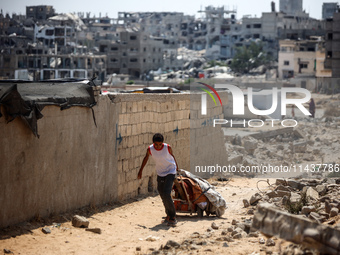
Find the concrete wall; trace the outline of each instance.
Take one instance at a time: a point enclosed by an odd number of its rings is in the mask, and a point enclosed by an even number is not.
[[[189,94],[118,94],[113,96],[100,96],[98,102],[94,109],[97,127],[94,123],[91,110],[87,108],[75,107],[62,111],[56,106],[45,107],[42,112],[44,117],[38,121],[39,139],[34,136],[19,117],[7,124],[4,117],[0,118],[0,129],[2,130],[0,152],[0,186],[2,191],[0,195],[0,227],[11,225],[30,219],[37,215],[43,217],[75,209],[91,204],[98,205],[112,201],[122,200],[146,193],[156,188],[156,176],[151,158],[145,168],[142,180],[137,180],[137,174],[147,148],[152,142],[153,133],[159,132],[164,134],[165,141],[171,145],[180,168],[185,169],[190,169],[190,101]],[[207,146],[213,142],[224,141],[217,127],[214,133],[208,135],[209,139],[204,141],[204,136],[194,137],[200,144],[204,142]],[[211,153],[222,154],[221,147],[210,146]],[[222,113],[222,107],[216,107],[215,112]]]

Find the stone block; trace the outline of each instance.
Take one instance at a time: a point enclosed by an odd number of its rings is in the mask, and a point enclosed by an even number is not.
[[[310,187],[308,187],[306,192],[306,196],[307,202],[312,203],[312,202],[316,202],[319,198],[319,194],[314,188]]]
[[[258,205],[256,212],[253,219],[252,227],[260,231],[264,234],[270,236],[275,236],[298,244],[302,244],[314,249],[323,254],[340,254],[340,230],[308,220],[292,214],[282,211],[267,203],[263,203]]]
[[[87,228],[89,226],[89,222],[85,217],[77,215],[75,215],[74,217],[73,215],[72,221],[72,225],[75,227],[82,227]]]
[[[322,196],[326,195],[327,191],[327,186],[322,184],[323,185],[317,185],[316,187],[316,191],[320,194],[318,195]]]
[[[334,217],[338,215],[339,213],[339,209],[334,207],[330,210],[330,212],[329,216],[332,217]]]

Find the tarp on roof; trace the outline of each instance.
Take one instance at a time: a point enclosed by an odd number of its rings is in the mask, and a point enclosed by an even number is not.
[[[37,125],[37,120],[43,118],[42,109],[48,105],[59,105],[61,110],[67,109],[73,106],[80,106],[92,108],[96,103],[93,90],[94,82],[87,80],[70,80],[70,82],[63,80],[52,80],[47,82],[11,81],[0,81],[0,109],[3,108],[7,122],[10,122],[17,117],[21,117],[31,130],[35,136],[39,137]],[[3,116],[0,110],[0,118]]]

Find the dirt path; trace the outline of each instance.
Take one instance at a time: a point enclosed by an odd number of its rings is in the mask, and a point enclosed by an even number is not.
[[[278,243],[273,247],[267,247],[263,244],[259,244],[259,237],[248,237],[232,241],[224,241],[222,233],[230,227],[233,219],[241,221],[253,217],[246,214],[247,209],[243,207],[243,198],[249,199],[257,191],[256,184],[259,179],[235,178],[228,182],[215,182],[217,189],[227,201],[228,209],[221,219],[214,216],[199,218],[195,215],[182,215],[178,217],[179,222],[177,227],[170,227],[160,224],[164,211],[159,196],[154,196],[142,198],[138,201],[114,208],[109,206],[102,208],[103,212],[94,213],[89,218],[91,228],[101,228],[102,234],[97,234],[73,227],[70,222],[71,214],[63,216],[63,223],[55,224],[50,223],[47,227],[51,230],[51,234],[43,234],[42,225],[37,223],[24,223],[21,227],[12,228],[6,233],[2,233],[0,244],[1,251],[7,249],[16,254],[137,254],[150,254],[154,250],[158,250],[161,245],[165,245],[168,240],[173,240],[181,244],[184,240],[188,240],[198,234],[203,244],[192,246],[190,251],[183,251],[182,255],[191,253],[200,254],[266,254],[260,250],[278,251]],[[211,225],[214,221],[219,228],[211,231]],[[156,241],[150,241],[145,240],[150,236]]]

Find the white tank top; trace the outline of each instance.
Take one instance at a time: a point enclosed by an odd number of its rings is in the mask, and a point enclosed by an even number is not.
[[[174,157],[171,155],[169,151],[170,145],[163,143],[163,147],[159,150],[155,149],[153,144],[148,147],[149,152],[155,162],[157,175],[163,177],[169,174],[176,174],[176,165]]]

